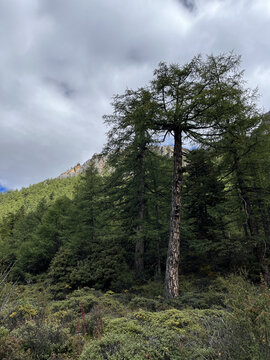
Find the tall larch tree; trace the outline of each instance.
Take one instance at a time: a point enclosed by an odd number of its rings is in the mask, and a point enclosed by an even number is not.
[[[229,118],[237,112],[241,98],[242,84],[242,73],[239,69],[240,58],[232,53],[228,55],[208,56],[205,61],[200,56],[194,57],[192,61],[183,66],[175,64],[169,65],[161,63],[154,73],[151,90],[156,109],[155,117],[150,126],[154,130],[172,134],[174,141],[174,164],[171,207],[170,228],[165,280],[165,297],[170,298],[177,297],[179,288],[179,267],[181,214],[182,202],[183,161],[182,148],[184,137],[197,142],[203,142],[207,137],[218,138],[221,131],[217,126],[220,120]]]

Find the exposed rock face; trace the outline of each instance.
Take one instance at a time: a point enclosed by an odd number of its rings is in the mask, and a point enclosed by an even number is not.
[[[155,149],[157,153],[163,156],[166,156],[170,158],[173,157],[174,149],[174,147],[170,145],[162,146],[156,146]],[[188,153],[191,150],[185,149],[187,148],[182,148],[183,153],[184,155]]]
[[[63,173],[59,176],[57,177],[61,179],[63,178],[72,177],[79,175],[81,172],[82,174],[82,167],[79,162],[77,165]]]
[[[92,164],[95,166],[99,173],[103,172],[107,161],[107,157],[105,156],[101,156],[97,154],[94,154],[91,159],[88,160],[81,165],[80,163],[63,173],[57,177],[61,179],[71,177],[77,176],[85,172],[88,167]]]
[[[173,156],[173,146],[168,145],[166,146],[158,146],[154,149],[158,152],[157,153],[163,156],[166,156],[170,158]]]
[[[73,177],[79,175],[81,172],[82,174],[82,167],[79,162],[76,166],[68,170],[57,177],[58,178],[62,179],[64,178]]]
[[[92,164],[95,166],[99,173],[103,173],[104,172],[107,161],[107,157],[96,154],[94,154],[91,159],[88,160],[81,165],[80,163],[58,176],[59,179],[77,176],[85,172],[88,167]],[[166,157],[171,158],[173,155],[173,146],[167,145],[163,145],[165,146],[155,146],[155,151],[159,154],[163,156],[168,156]],[[183,148],[183,153],[185,153],[189,152],[189,150]]]

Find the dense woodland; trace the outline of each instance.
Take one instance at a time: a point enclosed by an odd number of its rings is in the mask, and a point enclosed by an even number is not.
[[[98,304],[98,291],[111,291],[125,294],[133,292],[136,296],[150,284],[159,284],[158,299],[151,303],[131,297],[128,301],[139,302],[135,307],[153,311],[162,311],[165,318],[170,308],[225,306],[220,294],[230,287],[230,281],[219,283],[219,295],[212,301],[195,301],[196,295],[185,298],[187,279],[200,279],[201,283],[212,281],[240,272],[245,274],[245,282],[240,280],[231,291],[231,299],[238,293],[245,297],[249,291],[257,299],[254,288],[247,281],[264,285],[266,303],[258,307],[266,318],[269,299],[267,288],[270,283],[269,265],[270,225],[270,117],[257,108],[256,92],[246,89],[237,56],[231,54],[203,59],[197,56],[189,63],[183,66],[161,63],[154,73],[153,81],[145,88],[127,91],[113,98],[113,113],[103,117],[109,126],[107,143],[102,153],[108,157],[108,170],[100,175],[94,165],[77,178],[51,180],[14,192],[0,195],[0,254],[2,270],[9,268],[9,280],[18,284],[46,284],[53,298],[65,301],[74,290],[87,287],[92,302]],[[98,354],[97,347],[86,351],[81,359],[267,359],[269,352],[269,330],[263,340],[258,336],[255,352],[246,355],[232,352],[226,354],[226,347],[217,355],[221,344],[213,346],[213,355],[201,352],[194,356],[182,348],[178,338],[178,350],[173,349],[154,355],[132,355],[118,355],[113,351],[91,357],[91,352]],[[174,157],[162,156],[157,149],[169,133],[174,140]],[[149,316],[148,326],[162,324],[163,320],[153,320],[149,312],[134,317],[142,323]],[[107,334],[118,340],[119,350],[128,340],[114,333],[114,326]],[[183,145],[192,140],[193,150],[183,152]],[[164,333],[164,339],[174,339],[177,333]],[[120,314],[119,327],[127,326]],[[97,330],[97,341],[102,341],[99,326]],[[117,299],[121,308],[127,299]],[[207,315],[219,318],[220,314],[211,313]],[[160,290],[165,278],[165,292]],[[171,318],[181,316],[171,312]],[[33,355],[29,359],[44,359]],[[95,313],[97,324],[100,316]],[[189,326],[196,326],[188,319]]]

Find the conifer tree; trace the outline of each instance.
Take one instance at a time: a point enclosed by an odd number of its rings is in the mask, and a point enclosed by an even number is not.
[[[269,148],[269,126],[267,123],[267,117],[261,115],[257,109],[255,102],[250,101],[249,104],[240,108],[237,115],[224,123],[220,123],[220,127],[224,129],[224,134],[219,142],[215,144],[215,149],[222,154],[221,161],[224,173],[224,178],[230,186],[232,195],[239,201],[241,211],[238,211],[238,218],[243,230],[243,242],[247,248],[251,250],[257,259],[266,282],[270,284],[269,261],[270,231],[269,214],[269,192],[268,194],[269,185],[268,176],[265,177],[269,168],[268,152]],[[243,99],[242,104],[246,104]]]
[[[183,216],[182,227],[184,234],[183,239],[182,250],[185,246],[185,252],[182,258],[189,258],[192,262],[191,267],[208,266],[214,268],[228,261],[228,254],[226,236],[226,212],[227,214],[224,184],[222,180],[221,172],[214,151],[208,148],[207,149],[199,148],[191,151],[187,156],[185,172],[185,182],[183,188]]]
[[[135,239],[134,262],[137,279],[142,279],[144,268],[145,237],[146,197],[146,177],[149,170],[146,165],[150,152],[150,148],[154,141],[152,132],[148,129],[148,124],[152,116],[152,109],[149,105],[149,92],[145,90],[141,89],[137,91],[127,90],[125,94],[121,96],[115,96],[113,102],[114,112],[112,115],[104,116],[106,123],[112,126],[108,134],[108,142],[105,148],[104,152],[109,155],[109,160],[115,171],[111,174],[111,181],[115,187],[119,187],[115,204],[121,207],[120,212],[126,212],[125,217],[131,220],[129,234]]]
[[[233,54],[216,56],[208,56],[204,62],[200,56],[193,58],[191,62],[181,67],[177,64],[169,65],[161,63],[154,73],[151,90],[153,98],[156,104],[156,116],[150,125],[151,129],[171,134],[174,139],[174,165],[170,230],[165,281],[165,297],[172,298],[178,296],[179,280],[180,228],[180,217],[182,204],[183,157],[182,152],[183,138],[187,137],[201,143],[205,138],[210,136],[216,140],[220,135],[220,130],[217,125],[221,119],[227,119],[235,114],[241,100],[241,82],[242,74],[238,69],[240,58]]]

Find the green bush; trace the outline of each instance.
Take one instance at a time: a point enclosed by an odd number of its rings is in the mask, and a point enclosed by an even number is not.
[[[153,281],[143,285],[132,286],[132,287],[130,290],[131,293],[135,293],[137,295],[144,297],[152,298],[163,295],[164,291],[164,286],[162,282],[158,281]]]
[[[270,291],[265,285],[255,286],[240,277],[232,276],[227,279],[217,279],[210,282],[206,280],[202,284],[197,280],[187,280],[179,299],[166,301],[160,295],[150,298],[152,285],[148,284],[141,290],[126,290],[121,295],[109,290],[105,293],[86,287],[72,292],[62,301],[52,301],[48,289],[46,293],[41,285],[21,286],[15,288],[16,300],[10,301],[0,314],[0,359],[13,360],[73,360],[81,354],[80,360],[93,359],[119,360],[139,359],[163,360],[265,360],[270,358]],[[156,287],[155,294],[159,294]]]
[[[20,338],[11,334],[6,334],[5,336],[1,336],[0,339],[0,359],[7,360],[33,360],[33,359],[29,351],[25,351],[23,347],[23,340]]]
[[[118,295],[113,293],[112,291],[107,291],[104,295],[99,291],[85,287],[85,288],[78,290],[73,291],[71,294],[67,295],[65,300],[59,301],[54,301],[51,305],[51,312],[57,312],[61,310],[72,310],[76,316],[76,314],[80,314],[82,310],[86,313],[90,312],[99,305],[102,309],[103,313],[112,313],[123,314],[127,312],[124,305],[118,301]]]
[[[151,328],[145,328],[140,330],[143,332],[139,334],[130,329],[130,333],[127,332],[119,334],[114,333],[106,334],[100,341],[96,340],[92,341],[86,348],[80,358],[82,360],[101,360],[105,359],[118,360],[129,359],[140,360],[151,359],[184,359],[179,350],[179,345],[180,337],[171,332],[163,329],[158,330],[157,328],[154,334]]]
[[[200,292],[197,290],[184,293],[180,295],[178,299],[168,301],[168,304],[178,309],[182,309],[189,308],[198,309],[221,308],[224,306],[224,294],[216,291],[210,288],[205,290],[205,292]]]
[[[228,290],[227,305],[229,311],[230,311],[226,321],[220,326],[212,343],[213,348],[220,349],[221,359],[254,360],[268,360],[270,356],[270,290],[263,283],[261,287],[252,285],[242,277],[238,276],[232,276],[222,282]]]
[[[6,337],[9,333],[9,330],[4,327],[5,326],[0,326],[0,339],[5,338],[5,335]]]
[[[140,309],[138,308],[144,309],[150,311],[159,311],[168,308],[168,306],[162,301],[159,300],[161,299],[152,299],[136,296],[130,301],[129,306],[132,309]]]
[[[206,347],[208,337],[210,340],[213,334],[211,328],[208,333],[203,323],[203,319],[212,318],[222,319],[224,312],[216,310],[189,310],[181,311],[174,309],[153,313],[140,310],[129,317],[114,318],[104,317],[104,330],[103,337],[99,340],[92,340],[86,345],[80,360],[93,359],[134,359],[143,360],[147,359],[174,360],[180,359],[184,360],[207,359],[216,359],[217,351],[210,346]]]
[[[42,360],[47,360],[53,354],[64,353],[68,351],[67,338],[67,334],[61,327],[49,324],[43,324],[37,323],[33,321],[28,321],[16,331],[16,335],[23,340],[22,344],[25,351],[29,351],[33,359]]]

